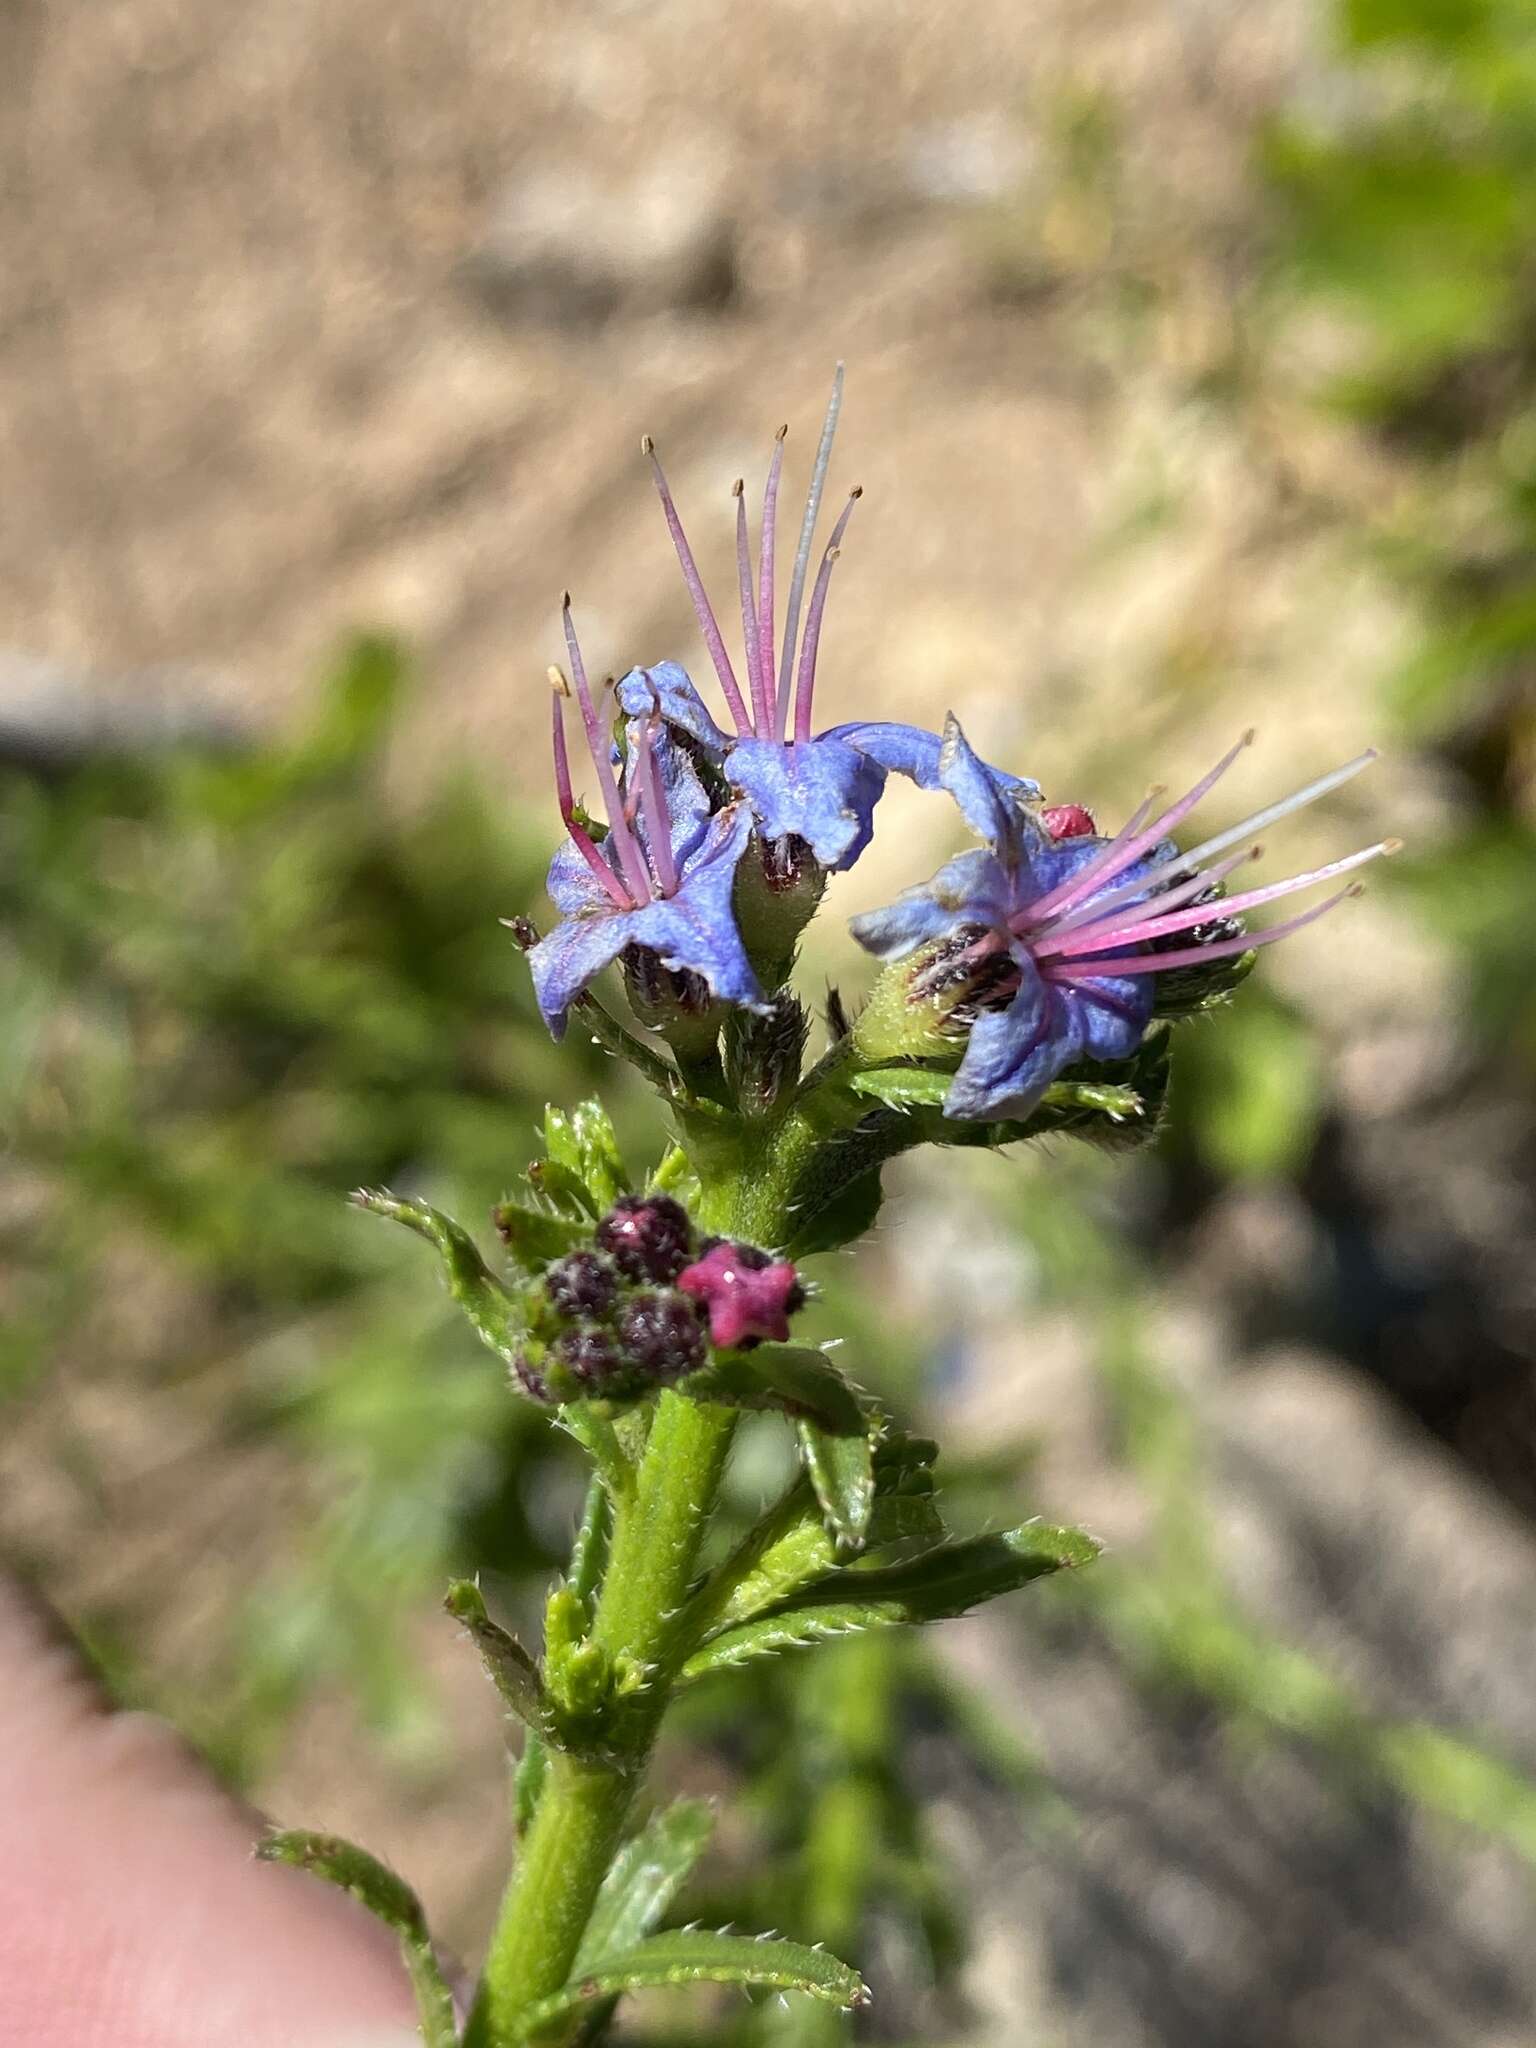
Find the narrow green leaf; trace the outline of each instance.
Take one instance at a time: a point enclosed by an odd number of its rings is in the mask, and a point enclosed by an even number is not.
[[[461,1226],[430,1206],[391,1195],[387,1190],[364,1190],[357,1191],[351,1199],[358,1207],[396,1221],[434,1245],[440,1254],[449,1291],[485,1344],[510,1365],[523,1331],[518,1303],[488,1269],[474,1241]]]
[[[578,1153],[581,1172],[600,1212],[606,1211],[630,1186],[614,1128],[606,1110],[598,1100],[589,1099],[577,1105],[571,1116],[571,1126]]]
[[[683,1636],[700,1643],[719,1631],[783,1603],[803,1586],[837,1567],[836,1544],[806,1475],[772,1505],[692,1598]],[[874,1447],[875,1498],[866,1540],[869,1550],[916,1542],[937,1544],[947,1533],[932,1497],[933,1482],[929,1464],[937,1446],[894,1431]]]
[[[785,1250],[788,1257],[798,1260],[842,1247],[867,1234],[876,1221],[883,1202],[880,1168],[877,1164],[830,1188],[810,1190],[801,1198],[795,1216],[795,1226]],[[914,1133],[913,1144],[920,1141],[918,1134]]]
[[[832,1431],[817,1422],[802,1420],[797,1425],[804,1463],[829,1531],[840,1549],[856,1551],[865,1543],[875,1496],[873,1449],[868,1424],[862,1419],[857,1433]]]
[[[692,1397],[724,1405],[785,1413],[795,1419],[813,1420],[836,1434],[863,1435],[868,1427],[858,1396],[824,1353],[804,1347],[764,1344],[750,1351],[719,1354],[711,1365],[681,1381],[678,1390]]]
[[[807,1584],[787,1602],[714,1637],[684,1663],[681,1675],[685,1682],[760,1657],[871,1628],[920,1624],[955,1617],[986,1601],[1056,1572],[1090,1563],[1099,1547],[1084,1533],[1031,1522],[1007,1533],[944,1544],[908,1562],[878,1567],[843,1567]]]
[[[531,1729],[547,1735],[549,1715],[542,1682],[534,1661],[512,1635],[490,1619],[478,1586],[468,1579],[451,1582],[444,1602],[447,1612],[468,1631],[505,1706]]]
[[[493,1223],[515,1266],[524,1273],[533,1273],[590,1239],[589,1226],[508,1197],[493,1210]]]
[[[561,1159],[552,1157],[533,1161],[526,1168],[527,1179],[537,1192],[545,1196],[563,1219],[583,1225],[584,1232],[599,1215],[599,1208],[582,1174]]]
[[[452,1999],[433,1953],[422,1907],[414,1892],[401,1878],[364,1850],[336,1836],[297,1830],[272,1833],[256,1847],[257,1859],[306,1870],[344,1890],[396,1933],[415,1993],[423,2038],[428,2048],[453,2048],[457,2035]]]
[[[595,1475],[589,1483],[581,1520],[576,1534],[566,1575],[568,1585],[581,1599],[591,1604],[599,1591],[606,1569],[611,1539],[613,1518],[608,1491],[599,1476]]]
[[[548,1772],[550,1747],[540,1735],[530,1728],[513,1779],[513,1814],[515,1830],[519,1838],[525,1835],[533,1820]]]
[[[702,1931],[682,1931],[655,1935],[621,1954],[604,1958],[556,1993],[524,2009],[518,2021],[526,2035],[578,2011],[590,2003],[635,1990],[671,1988],[704,1982],[800,1992],[847,2011],[868,2004],[868,1993],[859,1975],[823,1951],[791,1942]]]
[[[653,1817],[642,1830],[621,1847],[603,1883],[572,1969],[579,1976],[607,1956],[622,1953],[647,1936],[662,1918],[707,1845],[714,1825],[713,1809],[707,1801],[684,1798]]]

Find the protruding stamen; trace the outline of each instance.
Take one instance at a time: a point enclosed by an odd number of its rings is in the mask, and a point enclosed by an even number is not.
[[[639,845],[626,819],[611,762],[609,738],[596,709],[572,619],[570,592],[563,594],[562,615],[566,643],[590,755],[593,762],[610,827],[610,845],[636,903],[650,899],[650,877]]]
[[[1339,876],[1400,849],[1401,840],[1384,841],[1310,871],[1201,906],[1188,906],[1171,914],[1137,918],[1112,928],[1094,928],[1061,940],[1053,933],[1033,948],[1037,955],[1060,951],[1075,957],[1113,950],[1118,945],[1144,943],[1223,918],[1232,917]]]
[[[754,730],[760,735],[766,730],[765,714],[767,691],[758,640],[756,601],[752,572],[743,479],[737,479],[731,488],[736,504],[736,545],[742,626],[753,711]]]
[[[569,686],[559,669],[550,668],[549,675],[552,686],[552,740],[557,798],[561,817],[568,834],[599,883],[618,909],[634,908],[629,895],[599,850],[591,836],[577,818],[563,720],[563,704],[569,693]]]
[[[1157,878],[1143,875],[1092,898],[1047,926],[1041,938],[1033,942],[1038,949],[1046,940],[1054,951],[1056,939],[1085,927],[1106,928],[1113,921],[1108,914],[1136,898],[1136,916],[1164,913],[1203,895],[1240,867],[1259,858],[1263,849],[1256,845],[1165,890],[1157,888]],[[1168,873],[1182,873],[1181,864],[1171,864]]]
[[[862,486],[856,486],[850,493],[848,500],[834,527],[818,573],[806,619],[806,627],[796,682],[795,741],[798,745],[810,739],[815,670],[823,618],[832,569],[840,553],[840,544],[852,511],[862,493]]]
[[[838,362],[815,459],[791,577],[777,682],[776,735],[781,741],[786,738],[802,601],[813,540],[842,402],[844,365]]]
[[[1363,894],[1363,885],[1354,884],[1307,911],[1257,933],[1166,952],[1077,961],[1050,960],[1041,971],[1046,979],[1057,982],[1100,977],[1129,977],[1200,965],[1272,944],[1319,919],[1344,900]]]
[[[651,865],[661,897],[669,897],[676,892],[679,880],[671,839],[670,814],[655,755],[655,738],[662,724],[659,706],[641,724],[635,747],[635,781],[639,792]]]
[[[774,646],[775,556],[777,503],[785,439],[788,429],[786,424],[778,432],[765,486],[761,533],[758,602],[758,669],[762,687],[761,707],[754,701],[758,736],[765,739],[773,735],[774,699],[776,695],[774,679]]]
[[[1064,899],[1069,888],[1081,881],[1090,881],[1106,871],[1118,870],[1120,850],[1130,843],[1155,805],[1165,793],[1162,785],[1154,785],[1118,833],[1073,876],[1020,911],[1012,921],[1013,927],[1021,933],[1035,927],[1055,924],[1050,912],[1053,904]]]
[[[651,438],[648,434],[642,438],[642,451],[649,459],[667,523],[702,634],[739,734],[746,735],[752,731],[751,723],[716,619],[706,593]]]
[[[1180,855],[1178,864],[1183,867],[1222,852],[1280,819],[1316,801],[1355,777],[1377,758],[1377,750],[1373,748],[1284,798]]]
[[[1101,883],[1109,881],[1167,837],[1198,804],[1255,738],[1252,728],[1185,795],[1134,836],[1127,839],[1122,832],[1106,851],[1087,864],[1077,875],[1039,899],[1029,910],[1029,921],[1034,925],[1053,912],[1059,913],[1079,903]],[[1255,829],[1269,814],[1262,814],[1250,824]],[[1238,837],[1252,836],[1247,830]],[[1187,862],[1195,856],[1182,857]],[[1223,844],[1235,843],[1229,838]]]

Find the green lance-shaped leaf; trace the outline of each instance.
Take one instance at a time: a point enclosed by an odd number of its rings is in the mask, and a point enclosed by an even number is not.
[[[804,1347],[764,1343],[751,1351],[719,1353],[712,1364],[682,1381],[678,1390],[692,1397],[722,1405],[784,1413],[797,1420],[813,1421],[835,1434],[863,1435],[869,1427],[859,1397],[824,1353]]]
[[[601,1888],[572,1969],[577,1977],[609,1956],[622,1953],[649,1935],[664,1915],[709,1842],[714,1822],[713,1808],[704,1800],[681,1799],[656,1815],[619,1850]]]
[[[1091,1562],[1098,1555],[1098,1545],[1083,1532],[1030,1522],[1013,1531],[941,1545],[908,1562],[874,1568],[842,1567],[807,1585],[791,1599],[745,1623],[718,1634],[685,1662],[680,1676],[686,1682],[750,1660],[870,1628],[921,1624],[951,1618],[1044,1576]]]
[[[473,1640],[488,1673],[507,1708],[531,1729],[548,1738],[551,1732],[549,1711],[540,1675],[533,1660],[512,1635],[491,1620],[478,1586],[468,1579],[451,1582],[444,1603],[448,1613],[461,1623]]]
[[[589,1227],[601,1213],[583,1176],[558,1158],[533,1159],[526,1169],[526,1176],[531,1186],[549,1201],[552,1207],[563,1219]]]
[[[474,1241],[461,1226],[425,1203],[399,1198],[383,1190],[360,1190],[351,1198],[358,1207],[399,1222],[435,1246],[441,1257],[448,1289],[484,1343],[509,1365],[513,1359],[523,1330],[519,1304],[487,1267]]]
[[[780,1605],[806,1585],[838,1568],[837,1542],[807,1481],[802,1483],[759,1524],[699,1592],[684,1625],[700,1643],[730,1627]],[[932,1495],[879,1493],[878,1484],[865,1542],[872,1553],[890,1546],[940,1543],[947,1533]]]
[[[554,1260],[590,1241],[590,1225],[513,1198],[507,1198],[493,1208],[492,1221],[516,1269],[532,1275]]]
[[[571,1124],[583,1176],[600,1210],[605,1212],[631,1186],[611,1119],[603,1105],[597,1099],[589,1099],[577,1105],[571,1116]]]
[[[781,1940],[702,1931],[673,1931],[650,1937],[623,1952],[600,1959],[556,1993],[528,2007],[519,2015],[519,2029],[527,2037],[593,2003],[637,1990],[674,1988],[702,1982],[798,1992],[846,2010],[867,2005],[870,1996],[856,1972],[819,1949]]]
[[[401,1878],[364,1850],[336,1836],[297,1830],[276,1832],[263,1840],[255,1849],[258,1859],[306,1870],[345,1890],[396,1933],[415,1993],[423,2038],[428,2048],[453,2048],[457,2035],[451,1995],[433,1953],[423,1910],[414,1892]]]
[[[865,1546],[875,1497],[872,1439],[867,1421],[855,1431],[835,1431],[818,1422],[803,1420],[796,1424],[804,1462],[826,1525],[840,1549],[854,1552]]]

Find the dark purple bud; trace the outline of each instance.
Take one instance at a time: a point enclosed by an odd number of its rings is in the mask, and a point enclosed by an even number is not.
[[[571,1319],[587,1316],[601,1317],[611,1309],[618,1292],[618,1276],[613,1262],[598,1252],[577,1250],[547,1268],[544,1284],[548,1297],[559,1314]]]
[[[682,1294],[669,1289],[635,1293],[623,1303],[616,1320],[616,1340],[627,1364],[652,1382],[665,1384],[699,1368],[705,1362],[706,1348],[704,1332],[693,1304]]]
[[[691,1254],[691,1232],[688,1217],[681,1205],[664,1193],[640,1197],[623,1197],[596,1228],[596,1242],[600,1249],[609,1254],[621,1272],[631,1280],[664,1283],[672,1281],[687,1263]]]
[[[568,1331],[562,1335],[552,1349],[552,1360],[579,1383],[583,1389],[599,1394],[615,1389],[624,1376],[627,1362],[620,1347],[609,1332],[599,1327],[588,1326]]]

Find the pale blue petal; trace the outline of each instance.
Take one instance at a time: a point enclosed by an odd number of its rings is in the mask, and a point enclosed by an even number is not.
[[[982,1012],[973,1023],[959,1070],[945,1098],[945,1115],[965,1121],[1017,1120],[1027,1116],[1065,1066],[1084,1056],[1077,1007],[1063,998],[1061,990],[1040,978],[1022,948],[1015,949],[1022,976],[1019,991],[1005,1009]]]
[[[612,910],[614,906],[610,897],[570,838],[562,839],[551,860],[546,879],[546,891],[558,910],[565,916],[580,915],[599,909]]]
[[[937,783],[953,797],[972,830],[989,845],[1009,872],[1018,872],[1037,848],[1049,842],[1048,835],[1020,805],[1012,777],[1007,782],[975,754],[953,713],[947,717],[937,770]]]
[[[990,853],[978,848],[955,857],[929,882],[907,890],[891,905],[853,917],[849,928],[859,944],[883,959],[895,959],[967,922],[992,926],[1007,901],[1002,892],[1005,877]]]
[[[881,721],[863,721],[836,726],[820,737],[850,744],[889,771],[901,774],[922,788],[932,790],[942,787],[940,776],[942,742],[939,736],[909,724]],[[996,768],[985,767],[1000,793],[1012,792],[1019,801],[1033,800],[1041,795],[1038,783]]]
[[[567,916],[528,955],[539,1008],[554,1038],[563,1037],[571,1004],[627,946],[640,946],[656,954],[667,969],[697,973],[719,1000],[757,1009],[767,1007],[737,930],[732,901],[735,870],[751,836],[752,820],[744,806],[730,806],[709,821],[702,842],[684,870],[677,895],[624,911],[611,904],[571,847],[570,854],[586,877],[591,890],[578,914]],[[576,889],[580,881],[566,860],[560,886]]]
[[[693,739],[712,757],[718,760],[732,744],[734,739],[717,725],[687,673],[677,663],[661,662],[642,669],[630,670],[617,685],[617,697],[622,708],[630,717],[644,717],[659,705],[663,720]]]
[[[736,743],[725,766],[728,777],[748,798],[763,836],[770,840],[793,834],[806,841],[820,865],[835,871],[850,868],[872,838],[872,813],[884,786],[885,772],[858,750],[826,736],[790,747],[771,740],[744,739]]]
[[[621,912],[609,904],[606,914],[566,917],[527,954],[538,1007],[554,1039],[564,1038],[570,1006],[632,940],[632,921],[638,913]]]

